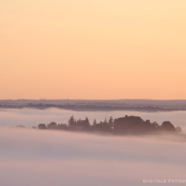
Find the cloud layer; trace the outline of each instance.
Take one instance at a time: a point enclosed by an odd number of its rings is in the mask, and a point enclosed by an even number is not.
[[[184,149],[185,145],[185,141],[184,137],[167,136],[125,137],[104,136],[80,133],[53,131],[42,131],[27,129],[10,129],[0,128],[0,185],[7,186],[49,186],[53,185],[58,186],[64,185],[67,186],[92,186],[96,185],[105,186],[121,186],[126,185],[137,186],[144,185],[143,179],[186,179],[185,162],[186,151]],[[148,186],[150,183],[146,183]]]

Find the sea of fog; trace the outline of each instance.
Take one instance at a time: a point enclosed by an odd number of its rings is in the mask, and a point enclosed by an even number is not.
[[[0,126],[12,126],[23,125],[27,127],[38,126],[38,124],[43,123],[47,124],[53,121],[59,124],[60,123],[68,123],[69,118],[73,115],[76,119],[83,119],[87,116],[89,119],[91,124],[95,118],[98,122],[101,120],[107,119],[111,116],[114,118],[122,117],[126,115],[133,115],[142,117],[143,121],[149,119],[151,122],[156,121],[160,124],[164,121],[170,121],[176,126],[181,126],[185,132],[186,126],[186,111],[161,112],[148,112],[126,111],[75,111],[52,108],[42,110],[36,109],[31,109],[26,108],[22,109],[0,109]]]
[[[169,120],[176,126],[180,126],[185,129],[186,112],[158,112],[154,113],[123,111],[101,112],[82,112],[68,111],[53,108],[45,110],[27,109],[0,109],[0,186],[94,186],[120,186],[169,185],[186,185],[186,139],[185,135],[174,135],[136,136],[119,136],[91,134],[75,132],[42,130],[18,128],[11,128],[6,126],[26,125],[27,127],[36,126],[40,123],[48,123],[52,121],[59,123],[67,123],[70,116],[72,115],[76,118],[83,118],[87,116],[92,123],[94,117],[98,121],[103,120],[112,116],[115,118],[127,115],[136,115],[141,116],[144,120],[149,119],[152,121],[157,121],[160,125],[162,121]]]
[[[3,186],[88,186],[133,186],[156,185],[186,185],[186,165],[185,156],[186,158],[185,138],[180,136],[153,136],[137,137],[103,136],[99,135],[73,132],[57,131],[51,131],[31,129],[9,128],[4,128],[0,127],[0,185]]]

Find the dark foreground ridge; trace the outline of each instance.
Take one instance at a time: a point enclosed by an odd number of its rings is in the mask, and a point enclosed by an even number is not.
[[[83,120],[80,119],[76,120],[73,115],[69,118],[68,124],[62,124],[64,123],[59,124],[52,122],[48,124],[47,125],[43,123],[38,125],[38,129],[48,130],[52,129],[53,130],[63,130],[72,131],[93,132],[99,132],[109,134],[124,135],[133,134],[131,135],[146,134],[153,134],[165,132],[174,133],[181,133],[182,131],[183,130],[179,127],[175,127],[170,121],[165,121],[160,125],[156,122],[151,123],[150,120],[148,120],[144,121],[141,117],[137,116],[127,116],[114,119],[111,116],[107,122],[106,118],[105,120],[98,123],[97,123],[95,119],[94,120],[93,125],[90,125],[89,119],[87,117]]]

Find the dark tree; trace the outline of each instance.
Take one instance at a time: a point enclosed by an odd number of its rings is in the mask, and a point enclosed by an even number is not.
[[[86,117],[85,120],[85,126],[90,126],[90,123],[88,117]]]
[[[127,116],[127,115],[124,117],[118,118],[114,120],[114,128],[115,132],[122,133],[129,133],[133,132],[131,133],[138,132],[146,132],[144,131],[148,130],[148,121],[146,124],[140,117],[136,116]]]
[[[50,122],[47,126],[48,129],[56,129],[57,128],[57,124],[54,122]]]
[[[75,121],[74,116],[71,116],[68,122],[69,126],[72,126],[76,125],[76,119]]]
[[[96,126],[97,124],[96,119],[94,119],[93,124],[93,126]]]
[[[109,122],[107,122],[111,125],[113,125],[113,118],[112,115],[109,119]]]
[[[151,124],[155,127],[154,128],[158,129],[160,127],[158,123],[156,121]]]
[[[68,130],[68,126],[65,124],[61,124],[63,123],[57,125],[57,129],[64,130]]]
[[[39,124],[38,127],[38,129],[47,129],[46,125],[44,124]]]
[[[162,131],[175,131],[175,127],[173,125],[170,121],[164,121],[161,126],[162,127],[160,127]]]

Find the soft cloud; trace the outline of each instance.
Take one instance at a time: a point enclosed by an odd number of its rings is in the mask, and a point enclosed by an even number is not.
[[[185,179],[185,159],[186,153],[184,149],[185,145],[185,141],[184,137],[162,136],[130,137],[103,136],[83,133],[66,132],[56,131],[42,131],[27,129],[9,129],[1,128],[0,131],[0,182],[2,186],[30,186],[34,185],[41,186],[50,186],[52,185],[59,186],[63,185],[68,186],[92,186],[96,185],[105,186],[117,185],[115,186],[132,185],[137,186],[144,185],[143,179]]]

